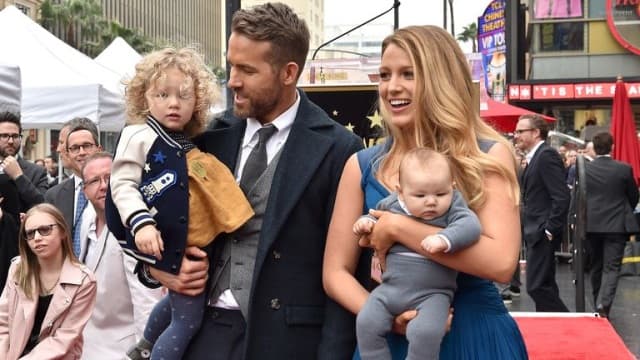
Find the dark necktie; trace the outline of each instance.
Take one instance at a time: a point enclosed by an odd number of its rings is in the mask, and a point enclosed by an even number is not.
[[[241,188],[243,189],[245,193],[249,192],[263,173],[267,166],[267,159],[266,144],[269,138],[277,131],[276,127],[269,123],[258,130],[258,142],[249,155],[244,166],[240,183]]]

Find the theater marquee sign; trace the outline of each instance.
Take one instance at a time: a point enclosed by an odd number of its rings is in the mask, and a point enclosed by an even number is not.
[[[577,83],[555,84],[531,84],[521,85],[511,84],[508,88],[508,96],[509,100],[527,101],[548,100],[568,100],[591,99],[612,99],[614,95],[616,85],[614,81],[609,83]],[[640,99],[640,83],[626,83],[627,94],[630,99]]]
[[[640,55],[640,0],[606,0],[606,6],[607,22],[611,32],[616,39],[623,47],[636,54]]]

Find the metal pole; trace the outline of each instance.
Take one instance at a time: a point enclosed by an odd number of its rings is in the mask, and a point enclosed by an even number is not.
[[[453,5],[453,0],[449,0],[449,6],[451,22],[451,34],[454,38],[455,36],[455,25],[454,21],[455,19]]]
[[[447,17],[448,19],[447,12],[447,0],[443,0],[443,27],[446,31],[447,27]]]
[[[311,60],[315,60],[318,51],[322,49],[322,48],[336,40],[337,40],[345,36],[363,26],[366,25],[390,12],[391,10],[395,10],[399,7],[400,3],[399,1],[395,1],[393,6],[387,10],[360,24],[339,35],[325,42],[316,48],[313,53]]]
[[[394,0],[394,30],[397,30],[399,27],[399,11],[400,1],[398,0]]]
[[[241,0],[226,0],[226,7],[225,17],[226,31],[225,48],[228,49],[228,44],[231,33],[231,24],[234,13],[241,8]],[[230,108],[233,104],[233,93],[228,86],[226,89],[227,97],[226,95],[227,108]],[[230,76],[230,68],[228,63],[226,67],[227,75],[227,82]],[[227,53],[225,49],[225,54]]]
[[[578,155],[576,161],[576,182],[574,186],[574,190],[573,209],[571,209],[569,216],[575,216],[575,223],[573,231],[573,251],[574,259],[573,263],[576,276],[575,282],[576,290],[575,300],[576,306],[576,312],[585,312],[585,295],[584,272],[584,244],[586,236],[586,230],[587,214],[586,210],[587,206],[586,199],[587,195],[586,188],[586,177],[584,156]],[[569,218],[569,224],[573,223]]]

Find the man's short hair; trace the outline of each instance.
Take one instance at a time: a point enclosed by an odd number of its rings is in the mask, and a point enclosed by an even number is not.
[[[610,153],[612,149],[614,141],[612,135],[608,132],[600,132],[593,136],[592,140],[595,154],[598,155],[605,155]]]
[[[541,140],[546,140],[549,132],[549,125],[543,117],[538,114],[524,114],[519,117],[519,120],[528,119],[530,124],[531,128],[539,130]]]
[[[309,40],[310,36],[308,28],[304,20],[299,17],[289,6],[281,3],[267,3],[240,10],[233,15],[231,27],[232,32],[246,37],[254,41],[265,41],[271,43],[271,56],[270,60],[273,67],[280,67],[291,61],[296,62],[299,68],[297,76],[301,76],[309,49]]]
[[[0,123],[8,122],[13,123],[18,126],[20,132],[22,131],[21,122],[21,117],[19,112],[17,111],[10,110],[8,107],[4,106],[0,106]]]
[[[87,157],[85,161],[80,173],[83,181],[87,179],[84,178],[84,170],[89,163],[97,159],[107,158],[111,159],[114,157],[111,153],[103,151],[99,151]]]
[[[89,119],[85,117],[80,117],[69,120],[62,127],[69,127],[69,131],[65,143],[68,151],[69,144],[68,146],[68,137],[74,132],[82,130],[86,130],[90,132],[96,145],[100,145],[99,139],[99,135],[97,127],[95,123]]]

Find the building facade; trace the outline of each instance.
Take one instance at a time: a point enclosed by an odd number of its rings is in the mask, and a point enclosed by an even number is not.
[[[13,5],[24,13],[28,16],[35,20],[37,19],[38,11],[41,1],[42,0],[0,0],[0,9],[7,7],[5,6]]]
[[[541,0],[506,1],[506,15],[508,59],[507,65],[508,99],[510,103],[554,116],[558,121],[555,129],[564,133],[589,139],[587,126],[592,123],[606,129],[610,124],[613,91],[617,77],[621,76],[627,84],[637,126],[640,130],[640,50],[640,0],[579,0],[563,1]]]
[[[141,29],[146,36],[157,39],[162,43],[171,44],[175,46],[195,46],[205,57],[206,62],[213,66],[224,66],[223,54],[225,45],[223,41],[224,25],[222,21],[224,17],[222,0],[156,0],[152,1],[144,0],[100,0],[105,17],[110,20],[118,20],[123,26],[134,29]]]
[[[393,32],[393,23],[385,19],[380,20],[366,25],[332,42],[322,49],[322,54],[317,56],[319,58],[332,58],[336,59],[343,58],[366,57],[379,58],[381,53],[381,44],[383,39]],[[360,24],[345,24],[341,25],[326,26],[325,31],[329,40],[345,33]]]

